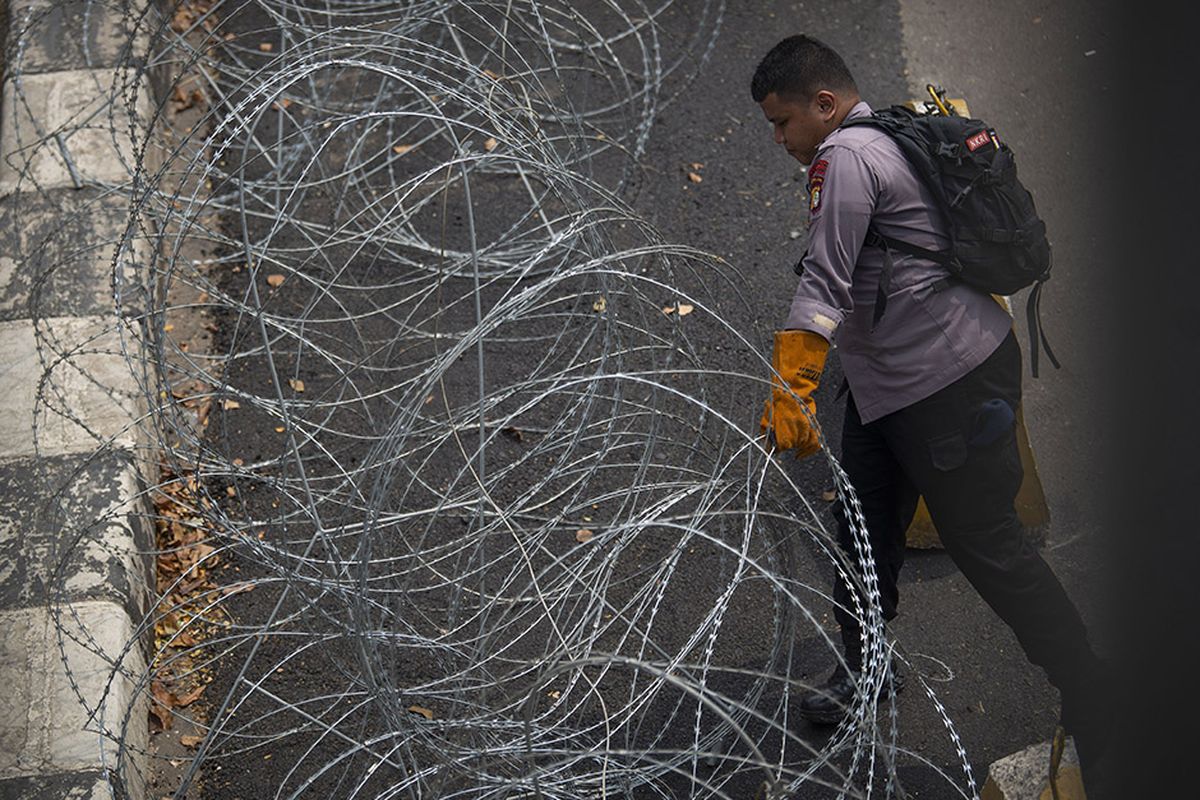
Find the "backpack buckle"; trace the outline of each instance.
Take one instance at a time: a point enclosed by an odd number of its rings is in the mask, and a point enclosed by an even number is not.
[[[961,159],[961,148],[958,144],[954,144],[946,142],[939,142],[935,155],[942,157],[948,157],[957,159]]]

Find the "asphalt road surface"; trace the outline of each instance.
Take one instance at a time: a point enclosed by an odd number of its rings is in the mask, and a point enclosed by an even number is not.
[[[688,90],[658,115],[640,169],[627,186],[627,199],[668,239],[718,254],[740,270],[745,305],[730,304],[742,329],[756,330],[764,343],[785,314],[795,279],[790,267],[804,251],[806,199],[803,173],[773,139],[747,87],[758,58],[782,36],[803,31],[829,42],[845,56],[868,103],[879,107],[918,96],[926,82],[938,83],[995,126],[1016,151],[1021,175],[1047,222],[1057,261],[1041,308],[1048,338],[1063,366],[1056,371],[1043,361],[1041,379],[1026,378],[1025,416],[1052,516],[1044,554],[1080,606],[1102,652],[1109,646],[1106,563],[1100,543],[1111,533],[1101,491],[1110,454],[1106,452],[1103,361],[1094,343],[1102,341],[1107,298],[1103,266],[1115,253],[1108,178],[1114,169],[1098,109],[1112,109],[1117,54],[1112,20],[1099,3],[1020,1],[988,4],[878,0],[729,3],[711,56]],[[892,628],[923,661],[962,740],[980,783],[990,762],[1052,736],[1058,717],[1057,697],[1041,672],[1028,664],[1016,641],[940,551],[912,552],[901,581],[901,612]],[[934,767],[953,770],[957,758],[940,719],[918,696],[900,697],[903,744],[915,755],[900,771],[913,797],[939,797]],[[205,775],[194,796],[224,800],[253,797],[287,779],[270,762],[231,760]],[[841,410],[833,395],[841,378],[835,353],[816,398],[836,454]],[[829,482],[820,464],[805,461],[787,467],[809,497],[818,498]],[[696,346],[705,363],[719,368],[732,352],[701,343]],[[748,638],[763,621],[750,608],[728,624],[744,627]],[[249,450],[276,445],[253,440],[253,431],[223,428]],[[239,378],[249,383],[265,379],[264,365],[248,360]],[[264,611],[266,592],[245,598],[248,621]],[[296,677],[317,694],[326,675],[301,669]],[[756,417],[760,399],[749,397],[742,412],[747,424]],[[1016,298],[1018,329],[1024,331],[1022,294]],[[816,678],[831,665],[818,660],[808,666]],[[269,22],[248,18],[233,22],[254,29]],[[834,796],[816,786],[800,797]],[[227,347],[236,334],[226,329],[217,336]],[[291,760],[282,751],[273,761],[282,770]],[[687,179],[698,169],[702,182]]]
[[[1104,340],[1107,267],[1115,251],[1110,174],[1114,168],[1105,122],[1113,107],[1111,83],[1119,55],[1104,4],[1027,2],[965,4],[949,2],[744,4],[733,8],[709,69],[697,82],[694,104],[679,107],[655,128],[651,163],[669,165],[696,159],[710,165],[699,189],[666,180],[654,188],[655,221],[669,236],[730,246],[722,255],[743,266],[761,304],[762,325],[776,324],[785,314],[793,278],[789,267],[802,252],[803,238],[790,240],[790,231],[803,228],[806,196],[794,162],[774,143],[746,87],[757,58],[784,34],[807,31],[841,51],[867,100],[876,107],[921,96],[925,83],[939,84],[1000,130],[1017,154],[1020,172],[1047,223],[1055,253],[1054,277],[1047,285],[1041,313],[1050,342],[1063,367],[1056,371],[1042,358],[1038,380],[1025,375],[1025,416],[1051,514],[1045,555],[1083,612],[1101,649],[1107,645],[1106,573],[1100,545],[1108,535],[1103,493],[1108,487],[1103,375],[1094,345]],[[937,687],[975,764],[980,766],[1052,735],[1057,717],[1057,696],[1039,669],[1029,667],[1016,641],[941,553],[913,553],[902,577],[900,615],[893,624],[899,637],[922,642],[923,651],[945,663],[948,680]],[[937,761],[947,758],[946,743],[933,718],[909,720],[910,745]],[[831,399],[838,379],[831,375],[817,395],[826,428],[836,430],[839,409]],[[1023,293],[1013,303],[1026,354]]]

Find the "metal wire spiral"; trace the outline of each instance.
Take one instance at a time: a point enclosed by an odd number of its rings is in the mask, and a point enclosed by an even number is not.
[[[96,730],[118,746],[113,773],[135,781],[161,753],[132,734],[151,714],[157,727],[187,724],[196,735],[175,796],[217,796],[216,769],[251,762],[268,772],[263,797],[686,797],[785,796],[806,784],[828,784],[841,796],[898,795],[896,718],[886,664],[904,651],[885,636],[860,510],[843,472],[825,450],[832,483],[850,508],[860,546],[857,560],[839,554],[822,504],[814,505],[760,438],[744,398],[765,396],[771,375],[761,331],[739,328],[740,282],[736,266],[698,248],[666,241],[625,196],[657,117],[705,64],[725,13],[722,0],[485,0],[200,2],[148,5],[113,1],[85,7],[123,16],[129,41],[95,115],[74,124],[104,131],[128,158],[121,181],[91,182],[77,215],[118,214],[122,235],[83,247],[111,254],[112,319],[88,346],[65,348],[45,322],[38,343],[48,376],[38,397],[39,419],[72,419],[73,396],[55,376],[89,346],[121,359],[136,390],[115,398],[133,417],[117,434],[96,433],[96,455],[130,449],[153,479],[112,516],[139,514],[157,540],[129,558],[157,561],[140,620],[114,662],[113,685],[128,679],[139,702],[124,714],[97,707]],[[862,587],[866,666],[855,708],[825,741],[800,735],[795,706],[837,652],[825,591],[836,569]],[[84,645],[62,575],[105,526],[92,520],[62,547],[49,595],[65,641]],[[940,703],[964,770],[945,782],[964,797],[976,794],[967,758]],[[53,274],[55,251],[41,242],[16,256]],[[58,146],[53,130],[5,150],[28,154]],[[38,178],[27,159],[20,189],[36,193]],[[7,74],[20,83],[21,52],[9,53]],[[709,363],[715,349],[741,366],[735,370]],[[147,640],[144,670],[130,665]],[[43,10],[12,24],[35,27]]]

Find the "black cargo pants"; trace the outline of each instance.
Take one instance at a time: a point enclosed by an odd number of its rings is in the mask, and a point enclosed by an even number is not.
[[[1023,478],[1013,416],[1021,400],[1021,351],[1012,332],[996,351],[970,373],[925,399],[864,426],[850,395],[843,428],[841,461],[862,506],[878,578],[884,619],[895,617],[898,599],[897,580],[904,560],[906,531],[914,515],[919,495],[923,496],[946,552],[985,601],[1012,629],[1031,662],[1045,669],[1051,682],[1061,690],[1091,670],[1094,659],[1080,615],[1055,575],[1024,534],[1013,504]],[[850,668],[861,669],[860,625],[853,613],[850,587],[839,576],[834,587],[835,608]],[[842,502],[835,505],[840,545],[845,553],[855,552]]]

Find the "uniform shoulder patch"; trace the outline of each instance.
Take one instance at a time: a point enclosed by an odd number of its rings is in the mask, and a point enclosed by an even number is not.
[[[822,190],[828,167],[828,161],[825,159],[818,159],[812,165],[809,170],[807,187],[810,197],[810,213],[814,213],[818,210],[820,202]]]

